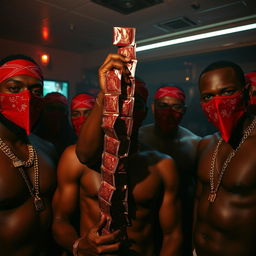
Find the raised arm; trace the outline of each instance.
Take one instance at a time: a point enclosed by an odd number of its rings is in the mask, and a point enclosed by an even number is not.
[[[160,223],[163,234],[163,238],[162,247],[160,253],[161,256],[167,256],[165,255],[174,256],[181,255],[182,236],[181,221],[180,205],[180,201],[178,197],[178,176],[176,168],[174,161],[170,158],[166,158],[158,163],[159,171],[163,182],[164,190],[163,196],[162,203],[160,207],[159,216]]]
[[[102,119],[103,103],[105,90],[106,74],[109,70],[116,69],[122,70],[123,74],[126,74],[124,79],[128,79],[125,77],[130,74],[126,66],[126,64],[131,60],[129,59],[117,54],[109,54],[102,65],[98,70],[100,90],[96,100],[96,103],[93,108],[85,123],[83,124],[77,143],[76,153],[80,161],[87,164],[90,163],[90,165],[99,160],[99,155],[101,152],[103,141],[103,133],[101,127]]]

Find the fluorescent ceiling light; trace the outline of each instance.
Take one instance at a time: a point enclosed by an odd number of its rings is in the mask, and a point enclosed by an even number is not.
[[[252,23],[254,24],[251,24],[225,29],[209,32],[198,34],[191,36],[184,37],[176,39],[173,39],[156,43],[146,45],[142,46],[138,46],[136,49],[136,52],[146,51],[147,50],[154,49],[167,46],[179,44],[208,38],[235,33],[249,30],[256,29],[256,23]]]

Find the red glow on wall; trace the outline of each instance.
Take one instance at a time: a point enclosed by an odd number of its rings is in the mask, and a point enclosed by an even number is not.
[[[41,57],[41,61],[43,65],[48,65],[50,60],[50,56],[47,54],[42,54]]]
[[[43,26],[42,29],[42,37],[44,40],[48,40],[49,38],[49,28],[47,26]]]

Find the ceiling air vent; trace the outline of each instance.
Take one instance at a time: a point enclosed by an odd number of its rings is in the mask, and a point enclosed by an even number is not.
[[[110,9],[114,10],[123,14],[129,14],[136,11],[158,4],[163,2],[163,0],[92,0],[92,2],[103,6]]]
[[[181,17],[177,18],[165,21],[158,24],[155,26],[167,32],[181,30],[189,28],[193,26],[197,25],[195,22],[186,17]]]

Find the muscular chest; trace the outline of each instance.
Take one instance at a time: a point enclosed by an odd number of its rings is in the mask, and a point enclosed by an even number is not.
[[[233,236],[239,236],[242,230],[254,229],[255,225],[252,221],[255,217],[256,209],[256,162],[254,150],[255,141],[247,139],[249,140],[239,149],[228,164],[226,169],[222,169],[225,161],[232,150],[228,147],[221,147],[216,162],[214,165],[214,183],[210,182],[210,171],[213,165],[212,163],[213,153],[216,147],[216,143],[210,144],[204,151],[200,158],[198,168],[198,176],[199,180],[197,190],[198,201],[197,208],[197,216],[202,228],[208,231],[211,230],[216,230],[216,228],[230,232],[232,232]],[[215,200],[212,202],[209,201],[210,189],[211,185],[215,190],[219,181],[219,186],[217,189]],[[223,173],[222,178],[220,175],[221,171]]]
[[[31,188],[33,188],[35,183],[35,173],[33,167],[29,168],[24,168],[24,173],[26,178],[24,178],[17,168],[13,167],[12,162],[4,156],[2,154],[0,157],[1,166],[0,177],[0,208],[5,209],[13,208],[17,207],[22,204],[31,197],[28,186],[25,182],[29,183]],[[39,185],[40,195],[43,197],[51,197],[54,191],[56,184],[56,177],[54,167],[48,163],[39,155]]]
[[[141,160],[140,161],[132,161],[129,165],[127,170],[128,174],[128,185],[130,196],[130,202],[134,205],[140,205],[145,207],[149,206],[151,207],[152,202],[155,202],[157,197],[159,196],[161,183],[158,175],[147,166],[146,162]],[[100,187],[101,181],[101,174],[93,170],[88,169],[84,171],[82,176],[80,180],[81,188],[81,194],[84,200],[89,198],[94,200],[98,200],[98,192]]]
[[[219,150],[217,154],[216,160],[214,161],[213,155],[216,148],[216,144],[209,146],[205,151],[201,157],[199,162],[198,169],[198,175],[200,180],[202,184],[209,185],[210,181],[210,173],[212,173],[214,180],[214,184],[220,183],[220,187],[225,190],[234,193],[240,194],[244,194],[252,192],[255,188],[256,184],[256,160],[254,150],[254,140],[247,140],[241,147],[228,162],[227,160],[229,155],[231,151],[231,148],[224,145]]]

